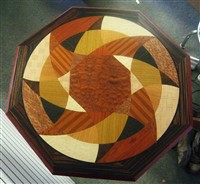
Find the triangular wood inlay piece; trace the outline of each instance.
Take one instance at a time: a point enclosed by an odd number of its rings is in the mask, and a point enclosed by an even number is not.
[[[119,141],[127,138],[135,134],[141,130],[144,126],[144,125],[135,119],[133,119],[133,118],[129,116],[127,120],[127,122],[124,128],[124,129],[121,134],[118,140]]]
[[[42,103],[45,110],[47,114],[51,120],[51,121],[55,123],[60,117],[65,110],[64,108],[61,108],[49,102],[42,98],[41,99]]]
[[[71,37],[66,40],[64,40],[61,44],[64,48],[68,50],[73,52],[75,49],[79,41],[84,33],[85,32],[80,32],[82,33],[79,33]]]

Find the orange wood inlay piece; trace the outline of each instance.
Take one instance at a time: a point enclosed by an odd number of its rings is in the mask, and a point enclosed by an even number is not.
[[[124,114],[114,113],[112,114],[93,127],[90,128],[73,134],[70,134],[70,136],[79,140],[92,143],[105,144],[116,142],[123,130],[127,120],[128,116]],[[92,133],[90,133],[94,131],[97,135],[95,135]]]
[[[40,97],[27,85],[25,81],[23,81],[22,86],[22,90],[24,106],[25,106],[27,115],[31,122],[31,123],[37,132],[39,134],[45,130],[53,126],[53,122],[50,120],[43,107]]]
[[[60,44],[54,35],[51,33],[50,36],[50,41],[49,46],[50,52],[55,49],[59,44],[60,46]]]
[[[79,63],[76,67],[71,70],[70,87],[70,94],[87,112],[91,111],[91,112],[95,111],[100,112],[114,112],[117,106],[123,103],[123,101],[127,99],[131,93],[130,84],[130,71],[122,65],[112,56],[103,56],[99,57],[91,56],[87,56],[86,59]]]
[[[133,57],[138,48],[142,46],[145,42],[153,38],[154,37],[148,36],[141,36],[137,37],[127,37],[115,40],[106,44],[99,48],[95,50],[90,54],[95,55],[107,55],[109,52],[109,55],[118,55],[122,56]]]
[[[154,84],[144,87],[145,91],[146,91],[151,101],[153,109],[154,109],[154,112],[156,112],[158,105],[159,105],[162,91],[162,85],[158,84]]]
[[[67,50],[63,47],[60,45],[59,45],[53,49],[50,54],[51,58],[52,65],[58,77],[59,77],[65,74],[70,71],[72,63],[73,53]]]
[[[54,30],[51,34],[55,37],[53,38],[56,39],[58,43],[60,43],[68,38],[81,32],[85,32],[86,31],[97,21],[103,17],[101,16],[92,16],[88,17],[87,17],[74,20],[63,25]],[[52,46],[51,50],[54,49]],[[56,46],[55,44],[54,47]]]
[[[107,111],[103,112],[94,112],[90,111],[92,112],[87,112],[87,113],[93,121],[98,123],[108,117],[111,113],[112,112],[105,112]]]
[[[140,122],[145,125],[153,122],[155,125],[155,117],[153,107],[151,103],[150,99],[146,92],[144,88],[143,88],[135,92],[131,97],[131,105],[129,113],[129,117],[130,116],[134,118]]]
[[[165,74],[178,85],[178,78],[175,66],[173,61],[171,57],[166,49],[157,38],[153,38],[145,43],[144,46],[152,56],[154,59],[160,71],[161,71]]]
[[[96,124],[96,122],[92,121],[88,115],[87,113],[83,112],[78,112],[74,111],[66,110],[54,125],[54,126],[47,130],[42,133],[42,134],[51,135],[67,134],[77,132],[88,128]]]
[[[100,159],[96,162],[99,163],[114,162],[132,157],[142,152],[148,148],[156,142],[156,131],[154,125],[153,125],[149,123],[148,125],[144,125],[146,126],[140,131],[136,134],[126,139],[115,143],[111,149]]]

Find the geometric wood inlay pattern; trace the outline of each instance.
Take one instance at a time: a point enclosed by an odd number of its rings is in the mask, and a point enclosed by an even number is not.
[[[190,61],[189,56],[178,46],[155,24],[139,11],[82,7],[72,7],[38,32],[19,45],[16,52],[16,57],[10,87],[7,109],[6,113],[9,118],[53,174],[121,180],[136,180],[157,160],[176,144],[192,127]]]
[[[54,124],[49,127],[48,122],[50,121],[45,121],[43,129],[38,129],[32,117],[33,115],[30,110],[31,102],[27,97],[31,93],[26,90],[23,91],[23,98],[28,117],[29,117],[34,128],[48,144],[60,152],[75,159],[90,162],[114,162],[129,158],[146,150],[162,136],[169,126],[175,114],[178,103],[179,95],[179,91],[176,71],[175,66],[166,49],[154,35],[139,25],[130,21],[120,18],[104,16],[96,17],[91,16],[72,21],[54,30],[40,42],[31,56],[25,69],[24,76],[25,80],[39,81],[39,88],[40,104],[42,99],[63,109],[63,113],[58,117],[56,121],[51,120]],[[92,144],[112,144],[113,144],[108,153],[98,156],[98,146],[93,149]],[[171,83],[167,84],[162,84],[162,76],[160,72],[164,73],[166,77],[173,81],[177,86],[171,86]],[[77,155],[77,147],[89,146],[91,159],[88,159],[88,156],[83,149],[79,149]],[[80,54],[80,60],[76,59],[76,64],[72,69],[73,59],[73,58]],[[37,57],[37,53],[43,52],[44,48],[46,53],[43,58]],[[136,139],[135,143],[128,145],[129,139]],[[160,62],[161,56],[164,60],[165,67]],[[41,114],[45,119],[47,115],[43,110]],[[137,145],[137,151],[130,151],[130,150]],[[140,52],[145,52],[148,58],[145,58]],[[117,154],[116,149],[120,150],[120,158]],[[68,26],[74,32],[67,32]],[[37,65],[31,63],[34,63],[34,58],[37,58]],[[77,22],[85,26],[77,27]],[[171,73],[165,68],[169,68],[173,73],[173,78]],[[158,48],[162,50],[162,55],[158,52]],[[140,139],[144,136],[148,137],[148,139]],[[132,130],[133,125],[133,129],[130,134],[128,126]],[[151,62],[148,61],[151,55]],[[127,143],[127,148],[123,148]],[[92,26],[97,22],[96,26]],[[148,134],[145,130],[149,130]]]

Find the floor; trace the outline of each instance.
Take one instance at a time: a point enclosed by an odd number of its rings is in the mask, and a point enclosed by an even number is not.
[[[77,0],[12,0],[8,1],[4,0],[0,0],[0,39],[1,43],[0,48],[0,60],[1,58],[0,67],[0,87],[1,91],[0,96],[0,107],[5,111],[6,107],[6,103],[9,85],[9,81],[11,76],[16,46],[21,42],[37,31],[71,6],[92,6],[116,8],[124,8],[133,10],[136,9],[140,10],[156,23],[158,25],[178,44],[182,41],[187,33],[197,27],[200,18],[200,14],[187,0],[137,0],[139,1],[131,0],[83,0],[85,1]],[[161,183],[178,184],[187,184],[191,183],[195,184],[200,183],[200,176],[195,176],[187,174],[184,169],[177,165],[176,151],[172,150],[165,155],[136,182],[134,183],[142,184],[157,184]],[[125,184],[132,183],[134,182],[128,182],[105,180],[87,179],[71,177],[77,183],[86,183],[90,184],[106,183]],[[188,43],[186,49],[192,56],[200,57],[200,49],[198,43],[197,38],[193,37]],[[193,86],[193,90],[200,90],[200,84],[197,80],[198,71],[192,71]],[[199,92],[193,94],[193,102],[199,103]],[[135,2],[141,2],[139,4]]]

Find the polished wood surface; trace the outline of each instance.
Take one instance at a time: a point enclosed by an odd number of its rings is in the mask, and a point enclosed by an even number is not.
[[[186,107],[191,107],[191,101],[189,75],[189,57],[142,14],[136,11],[115,10],[88,8],[73,8],[68,11],[35,35],[24,42],[19,47],[15,71],[11,84],[10,95],[7,114],[21,131],[24,136],[51,170],[55,173],[59,174],[129,180],[134,180],[163,153],[176,143],[178,138],[191,129],[191,113]]]

